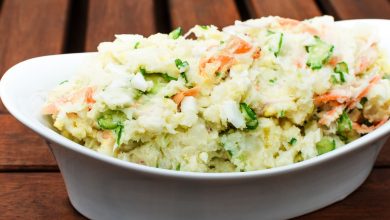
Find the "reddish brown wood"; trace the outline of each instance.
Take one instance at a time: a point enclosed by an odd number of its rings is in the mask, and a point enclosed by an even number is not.
[[[69,4],[69,0],[36,0],[32,1],[16,0],[4,0],[1,10],[0,21],[0,71],[1,75],[9,68],[13,65],[23,60],[37,56],[59,53],[61,53],[63,48],[65,36],[66,22]]]
[[[321,12],[316,4],[315,0],[287,0],[289,1],[281,0],[247,0],[247,5],[250,13],[252,17],[273,16],[279,16],[284,17],[301,20],[321,15]]]
[[[4,0],[1,8],[0,21],[0,78],[6,70],[17,63],[29,58],[45,55],[61,53],[64,45],[67,15],[69,6],[69,0],[36,0],[32,1],[18,0]],[[0,112],[6,112],[4,107],[0,104]]]
[[[171,13],[171,17],[172,23],[173,28],[177,27],[181,27],[186,31],[192,27],[197,24],[203,25],[207,25],[212,24],[220,28],[225,26],[232,25],[235,20],[239,20],[240,16],[237,8],[233,0],[203,0],[191,1],[173,0],[169,0],[169,8]]]
[[[72,208],[67,196],[67,195],[61,174],[56,172],[54,173],[0,173],[0,219],[85,219],[76,210]]]
[[[0,170],[41,169],[57,170],[56,163],[44,140],[40,137],[17,121],[15,118],[8,114],[4,114],[0,116],[1,133],[0,131]]]
[[[103,41],[110,41],[114,40],[114,34],[136,34],[149,35],[156,32],[156,24],[154,12],[154,4],[153,0],[145,0],[141,1],[135,0],[118,0],[114,1],[108,0],[91,0],[89,3],[85,49],[88,51],[95,51],[99,43]]]
[[[62,178],[59,173],[0,173],[0,206],[1,210],[0,215],[0,219],[12,219],[25,217],[27,216],[32,219],[83,219],[83,217],[74,210],[69,204]],[[390,169],[374,169],[367,181],[356,191],[345,199],[335,204],[310,214],[297,218],[298,219],[390,219],[390,211],[387,206],[390,202]]]
[[[0,114],[3,113],[7,113],[8,112],[3,104],[1,100],[0,101]]]
[[[390,19],[390,2],[387,0],[322,0],[321,3],[325,9],[326,13],[334,15],[337,19],[348,19],[369,18],[379,18]]]

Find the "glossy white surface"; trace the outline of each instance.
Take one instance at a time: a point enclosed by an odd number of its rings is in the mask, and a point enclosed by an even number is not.
[[[46,93],[60,82],[69,78],[88,57],[96,55],[92,53],[83,53],[40,57],[25,61],[11,68],[0,81],[0,92],[3,103],[18,120],[53,143],[50,144],[64,178],[71,202],[78,211],[91,219],[203,219],[284,219],[304,214],[328,205],[344,198],[358,187],[366,178],[370,172],[377,155],[390,132],[390,124],[387,123],[375,131],[343,147],[321,156],[292,165],[266,170],[241,173],[223,173],[215,174],[182,172],[153,168],[126,162],[100,154],[77,144],[51,130],[41,116],[40,111]],[[353,20],[339,23],[348,26],[366,23],[375,27],[380,38],[384,41],[382,45],[390,54],[390,20]]]

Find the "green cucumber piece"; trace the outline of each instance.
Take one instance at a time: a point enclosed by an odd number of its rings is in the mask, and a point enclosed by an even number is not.
[[[329,137],[324,137],[317,143],[316,144],[316,148],[319,156],[323,154],[331,151],[335,149],[336,148],[336,144],[334,139]]]
[[[111,130],[115,129],[119,126],[123,126],[123,122],[128,119],[127,118],[126,115],[122,111],[116,110],[107,110],[97,119],[98,125],[99,125],[101,129]]]
[[[308,59],[306,63],[307,66],[314,70],[319,69],[321,69],[323,65],[327,63],[332,54],[333,54],[334,46],[323,41],[317,36],[314,36],[315,40],[315,44],[305,46],[306,52],[309,54]]]
[[[349,117],[347,113],[344,111],[341,115],[337,121],[337,128],[336,133],[342,140],[346,140],[348,139],[347,137],[349,132],[352,131],[352,122]]]
[[[174,39],[174,40],[178,38],[182,35],[183,32],[181,27],[179,27],[170,32],[168,36],[172,39]]]

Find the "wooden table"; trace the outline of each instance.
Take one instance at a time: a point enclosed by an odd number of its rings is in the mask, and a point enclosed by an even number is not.
[[[179,0],[116,0],[0,0],[0,74],[4,72],[13,65],[28,58],[44,55],[88,51],[94,51],[99,42],[112,40],[115,33],[134,33],[147,35],[157,32],[168,32],[175,27],[180,26],[187,30],[195,24],[214,24],[220,27],[231,24],[238,19],[246,19],[270,15],[278,15],[298,19],[302,19],[323,14],[332,14],[336,19],[371,18],[383,18],[390,19],[390,4],[388,0],[250,0],[243,1],[225,0],[199,0],[195,1]],[[44,140],[16,121],[0,103],[0,219],[15,219],[19,218],[38,219],[83,219],[83,217],[73,209],[68,200],[64,183],[55,161]],[[370,176],[362,186],[345,200],[310,214],[300,217],[300,219],[339,219],[343,218],[356,219],[390,219],[390,141],[388,141],[381,153]]]

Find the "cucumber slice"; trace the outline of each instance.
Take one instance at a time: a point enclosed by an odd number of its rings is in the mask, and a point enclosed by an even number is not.
[[[170,32],[168,36],[173,39],[175,40],[176,39],[180,37],[181,36],[183,32],[181,27],[179,27]]]
[[[347,137],[349,132],[352,131],[352,122],[349,117],[347,113],[344,111],[337,121],[337,129],[336,133],[342,140],[346,140],[349,138]]]
[[[305,46],[306,51],[309,55],[308,59],[306,63],[307,66],[314,70],[319,69],[321,69],[323,65],[327,63],[332,54],[333,54],[334,46],[327,43],[321,40],[318,36],[314,36],[315,40],[315,44]]]
[[[334,69],[334,72],[338,74],[339,74],[339,83],[341,84],[345,82],[345,78],[344,74],[348,74],[349,72],[348,66],[345,62],[341,62],[337,64],[336,65]]]
[[[335,149],[336,145],[335,140],[329,137],[324,137],[317,143],[316,144],[316,148],[319,156],[323,154],[331,151]]]
[[[240,110],[242,114],[243,115],[246,122],[246,128],[252,130],[257,128],[258,126],[258,121],[256,115],[256,113],[245,103],[240,103]]]
[[[126,114],[121,111],[117,110],[106,110],[97,120],[98,124],[102,129],[111,130],[115,129],[119,126],[122,126],[124,121],[127,120]]]

